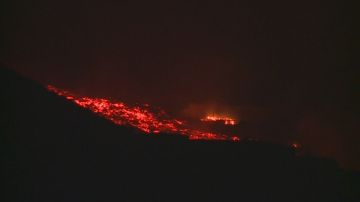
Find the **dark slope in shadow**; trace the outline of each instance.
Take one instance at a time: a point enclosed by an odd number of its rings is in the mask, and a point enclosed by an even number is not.
[[[26,79],[7,69],[0,68],[1,96],[1,156],[3,181],[5,188],[0,201],[62,201],[66,202],[79,201],[171,201],[268,201],[346,201],[344,193],[356,195],[344,191],[344,173],[334,161],[324,159],[299,157],[290,148],[261,142],[207,142],[189,141],[177,135],[145,135],[132,128],[117,126],[93,113],[49,92],[40,85]]]

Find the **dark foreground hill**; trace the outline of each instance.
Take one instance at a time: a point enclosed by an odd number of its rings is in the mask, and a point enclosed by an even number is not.
[[[1,123],[0,127],[1,137],[1,174],[3,187],[0,201],[18,201],[37,202],[62,201],[67,202],[90,201],[162,201],[166,202],[203,201],[300,201],[328,202],[335,201],[360,201],[356,197],[359,174],[346,172],[339,168],[334,161],[308,157],[297,157],[292,149],[277,145],[259,142],[209,142],[189,141],[177,135],[144,135],[131,128],[117,126],[72,103],[45,90],[41,85],[25,79],[13,72],[5,69],[0,69],[1,99]]]

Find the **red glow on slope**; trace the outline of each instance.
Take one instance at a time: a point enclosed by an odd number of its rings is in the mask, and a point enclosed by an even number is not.
[[[48,90],[71,101],[84,108],[88,109],[118,125],[129,125],[135,127],[148,134],[151,133],[170,133],[183,135],[192,140],[223,140],[240,141],[239,137],[197,130],[189,127],[182,121],[167,117],[165,112],[161,110],[158,112],[154,112],[148,104],[141,106],[128,106],[124,103],[101,98],[95,98],[75,96],[69,92],[61,90],[49,85]],[[223,123],[232,125],[236,122],[232,119],[226,120]]]

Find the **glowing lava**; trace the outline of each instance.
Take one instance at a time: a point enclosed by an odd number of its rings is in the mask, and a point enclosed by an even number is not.
[[[215,116],[216,115],[208,116],[210,115],[206,116],[205,118],[201,119],[201,121],[210,122],[210,121],[213,122],[222,122],[226,125],[235,125],[236,123],[235,119],[229,117]]]
[[[76,96],[69,92],[61,90],[50,85],[46,88],[52,92],[69,100],[84,108],[88,109],[118,125],[129,125],[137,128],[147,134],[154,133],[167,133],[178,134],[186,136],[192,140],[223,140],[240,141],[239,137],[235,136],[230,136],[222,134],[214,133],[193,129],[189,127],[182,121],[169,118],[164,111],[161,110],[158,112],[153,111],[148,104],[140,106],[127,106],[125,103],[102,98],[95,98]],[[235,120],[231,119],[219,119],[225,123],[225,124],[235,125]],[[212,116],[208,118],[211,120]]]

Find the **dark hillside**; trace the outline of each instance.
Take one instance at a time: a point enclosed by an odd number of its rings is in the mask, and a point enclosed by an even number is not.
[[[24,78],[14,72],[0,67],[1,105],[0,113],[2,180],[5,186],[0,201],[32,201],[37,202],[62,201],[66,202],[91,201],[162,201],[166,202],[203,201],[314,201],[319,202],[342,201],[350,201],[350,196],[355,200],[357,182],[355,174],[345,175],[335,161],[310,157],[298,157],[292,149],[264,142],[246,142],[189,141],[179,136],[169,134],[155,135],[145,135],[130,127],[120,127],[48,91],[40,85]]]

